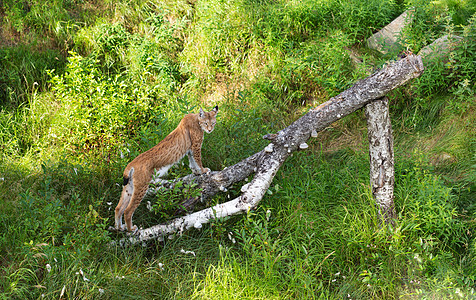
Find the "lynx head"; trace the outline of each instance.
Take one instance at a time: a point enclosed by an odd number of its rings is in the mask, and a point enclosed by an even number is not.
[[[201,107],[198,115],[198,119],[200,126],[202,130],[208,133],[212,132],[216,123],[216,116],[218,112],[218,106],[215,106],[215,108],[209,112],[204,112]]]

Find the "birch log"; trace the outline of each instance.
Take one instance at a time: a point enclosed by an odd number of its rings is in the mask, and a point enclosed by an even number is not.
[[[233,200],[173,220],[167,224],[156,225],[146,229],[140,229],[126,239],[121,240],[120,243],[129,242],[134,243],[154,239],[162,239],[177,232],[181,232],[193,227],[198,228],[214,219],[245,212],[255,207],[262,198],[269,187],[277,171],[284,161],[313,135],[339,119],[361,108],[370,102],[383,97],[390,91],[421,75],[424,69],[421,57],[413,55],[409,55],[384,67],[368,77],[358,82],[345,91],[313,109],[287,127],[275,134],[268,134],[263,137],[270,140],[270,144],[261,151],[222,171],[211,172],[198,176],[190,175],[182,179],[188,182],[195,182],[203,190],[201,198],[205,200],[254,173],[254,177],[242,194]],[[166,187],[175,183],[161,180],[155,183]],[[155,193],[161,189],[149,190],[149,193]]]
[[[369,145],[370,167],[370,182],[374,199],[375,199],[380,219],[386,223],[393,224],[396,214],[394,204],[394,162],[393,139],[392,129],[389,115],[388,98],[384,98],[373,101],[366,105],[365,110],[367,121]]]

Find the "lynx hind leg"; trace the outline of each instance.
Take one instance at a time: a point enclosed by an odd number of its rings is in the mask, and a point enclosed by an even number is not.
[[[124,216],[127,229],[129,231],[135,232],[138,229],[137,226],[133,225],[132,220],[132,216],[144,197],[146,193],[148,188],[149,183],[148,181],[145,183],[140,184],[136,183],[135,185],[130,202],[125,210]]]
[[[124,213],[125,210],[129,204],[133,194],[134,188],[133,180],[132,176],[134,171],[133,167],[129,173],[129,177],[124,177],[123,189],[122,191],[120,200],[115,210],[115,226],[116,230],[120,231],[124,231],[126,229],[122,222],[122,217]]]
[[[122,222],[122,217],[126,208],[128,206],[132,196],[133,189],[132,185],[127,184],[129,185],[124,186],[123,189],[120,200],[115,210],[115,226],[116,230],[121,231],[125,230],[125,227]]]

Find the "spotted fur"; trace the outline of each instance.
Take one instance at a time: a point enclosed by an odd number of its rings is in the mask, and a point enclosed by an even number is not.
[[[120,200],[115,210],[115,226],[117,230],[125,230],[124,225],[121,223],[123,214],[128,232],[137,230],[137,226],[132,224],[132,217],[134,212],[141,202],[145,195],[154,172],[160,177],[164,176],[171,167],[182,159],[186,155],[188,155],[190,167],[195,174],[207,173],[211,170],[203,167],[201,159],[201,148],[204,135],[204,131],[208,133],[212,132],[216,123],[216,116],[218,112],[218,106],[209,112],[204,112],[201,108],[198,114],[188,114],[182,119],[177,128],[158,144],[149,150],[139,155],[126,166],[123,175],[123,189]]]

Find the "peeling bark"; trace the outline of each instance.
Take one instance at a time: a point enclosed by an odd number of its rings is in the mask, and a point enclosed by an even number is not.
[[[366,105],[365,110],[367,121],[369,145],[370,165],[370,182],[373,196],[376,202],[380,219],[386,223],[393,224],[396,217],[394,202],[394,162],[393,139],[392,129],[389,115],[388,98],[384,98],[373,101]]]
[[[202,200],[207,200],[219,192],[225,190],[233,184],[242,180],[254,173],[254,177],[242,195],[228,202],[172,220],[169,224],[158,225],[145,229],[141,229],[120,242],[137,242],[169,236],[176,232],[181,232],[193,227],[198,228],[214,219],[241,213],[253,208],[258,204],[269,187],[277,171],[284,161],[295,151],[305,147],[304,145],[309,138],[339,119],[361,108],[372,101],[383,97],[390,91],[421,75],[424,69],[420,56],[410,55],[386,66],[368,77],[356,83],[352,87],[310,111],[287,127],[275,134],[268,134],[263,137],[273,142],[261,151],[224,170],[212,172],[198,176],[190,175],[175,181],[156,180],[156,184],[165,187],[169,187],[179,180],[189,183],[194,182],[202,189]],[[152,194],[157,192],[161,188],[148,190]]]

